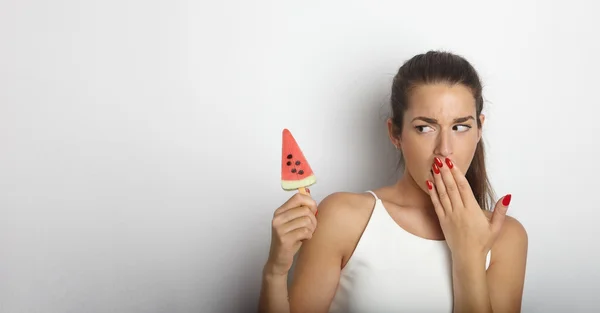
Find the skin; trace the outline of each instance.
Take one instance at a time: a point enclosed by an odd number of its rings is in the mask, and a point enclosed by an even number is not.
[[[526,231],[516,219],[505,215],[508,208],[499,200],[493,213],[480,209],[464,176],[473,158],[477,144],[482,134],[475,121],[475,101],[469,89],[461,85],[433,84],[418,86],[411,94],[409,107],[404,116],[404,125],[400,135],[395,136],[391,121],[387,122],[391,142],[402,151],[406,161],[405,173],[395,184],[375,190],[390,215],[399,226],[416,235],[427,239],[446,240],[452,253],[453,269],[454,312],[520,312],[525,272],[528,241]],[[279,219],[280,224],[273,224],[274,238],[270,257],[264,268],[260,304],[260,312],[327,312],[336,290],[341,271],[351,256],[368,221],[374,205],[374,199],[371,194],[335,193],[322,200],[318,207],[318,227],[309,223],[305,216],[295,217],[305,219],[304,223],[294,222],[294,218]],[[303,208],[306,215],[312,214],[314,203],[308,196],[295,195],[297,201],[289,201],[275,212],[285,212],[294,207]],[[300,247],[292,284],[289,289],[289,302],[286,284],[291,257]],[[306,229],[303,236],[292,236],[292,223]],[[485,271],[485,256],[491,248],[492,254],[489,269]],[[439,173],[431,173],[437,157]],[[446,159],[450,160],[453,167],[448,166]],[[431,182],[432,190],[428,188],[427,181]],[[281,240],[285,235],[293,239]],[[480,117],[482,124],[485,116]]]

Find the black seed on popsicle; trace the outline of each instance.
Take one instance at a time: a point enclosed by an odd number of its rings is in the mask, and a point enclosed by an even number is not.
[[[303,172],[305,171],[302,170],[298,171],[299,176],[300,175],[303,175],[305,173]]]
[[[300,161],[296,161],[295,164],[295,165],[299,165],[302,163]]]
[[[289,167],[291,164],[291,162],[289,161],[286,163]]]
[[[296,173],[296,169],[294,167],[291,171],[292,173]]]
[[[288,154],[287,157],[287,159],[292,159],[293,155],[292,157],[292,154]]]

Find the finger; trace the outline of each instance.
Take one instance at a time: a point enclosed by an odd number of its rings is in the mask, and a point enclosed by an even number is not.
[[[464,204],[463,202],[456,182],[451,171],[453,164],[449,158],[445,158],[446,164],[440,168],[440,174],[442,177],[446,191],[450,200],[453,210],[464,208]]]
[[[305,206],[311,209],[312,212],[315,213],[317,209],[317,205],[314,199],[307,195],[304,195],[300,193],[296,193],[291,197],[280,207],[274,212],[274,216],[281,214],[291,209],[296,208],[301,206]]]
[[[441,220],[445,215],[444,209],[441,203],[440,202],[437,192],[434,185],[431,181],[427,180],[426,182],[428,190],[428,192],[430,196],[436,213]]]
[[[491,221],[492,233],[498,234],[506,218],[506,215],[512,196],[511,194],[508,194],[497,202],[492,215]]]
[[[311,220],[311,216],[314,220],[314,215],[310,214],[309,215],[305,215],[294,219],[286,223],[281,226],[282,234],[284,235],[296,229],[304,227],[310,229],[313,233],[317,225]]]
[[[314,218],[310,220],[313,221],[314,226],[316,227],[316,219],[313,212],[310,208],[303,206],[291,209],[290,209],[274,217],[273,221],[273,225],[276,227],[287,223],[297,218],[304,216],[311,216]]]
[[[463,203],[466,207],[468,203],[478,203],[473,192],[469,182],[465,176],[465,175],[450,159],[446,159],[446,164],[453,176],[455,181]]]
[[[303,227],[294,230],[286,234],[286,238],[287,237],[291,238],[292,241],[295,241],[308,240],[312,238],[313,233],[314,232],[309,229],[305,227]]]
[[[437,193],[437,196],[446,214],[453,212],[452,204],[445,186],[443,179],[441,175],[441,170],[438,165],[439,164],[437,161],[440,160],[436,158],[436,161],[432,166],[433,168],[434,185],[434,189]]]

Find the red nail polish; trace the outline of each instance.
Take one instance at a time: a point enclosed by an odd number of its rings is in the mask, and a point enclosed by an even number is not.
[[[432,164],[433,170],[435,174],[439,174],[440,172],[440,171],[437,164],[433,164],[433,166]]]
[[[510,194],[508,194],[503,198],[502,203],[504,206],[508,206],[510,204],[512,195]]]
[[[431,182],[428,180],[426,181],[428,189],[431,190],[432,190],[433,186]]]
[[[440,169],[443,165],[443,162],[437,157],[435,157],[435,162]]]
[[[448,158],[445,159],[446,163],[451,170],[453,168],[453,164],[451,160]]]

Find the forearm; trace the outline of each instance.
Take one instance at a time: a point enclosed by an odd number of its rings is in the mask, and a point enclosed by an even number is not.
[[[485,257],[481,258],[481,257],[456,258],[453,262],[452,270],[453,280],[454,304],[454,313],[469,313],[473,312],[482,313],[493,313],[488,289],[485,266]]]
[[[259,303],[259,313],[288,313],[290,312],[288,296],[287,280],[289,276],[285,275],[279,275],[270,273],[267,269],[263,270],[262,280]]]

